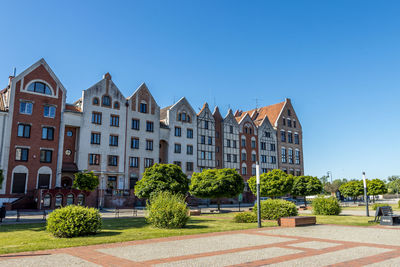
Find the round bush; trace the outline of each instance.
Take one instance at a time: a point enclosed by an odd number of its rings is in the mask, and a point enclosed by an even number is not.
[[[375,210],[379,207],[388,206],[390,206],[388,204],[376,203],[375,202],[372,206],[372,209]]]
[[[242,213],[237,213],[234,217],[234,222],[239,223],[253,223],[257,222],[257,215],[255,213],[251,212],[240,212]]]
[[[185,226],[189,218],[189,210],[186,204],[183,196],[179,194],[174,194],[170,192],[166,191],[164,192],[159,192],[151,196],[146,208],[147,208],[148,214],[146,218],[147,222],[155,227],[160,228],[181,228]]]
[[[98,210],[94,208],[89,208],[80,206],[71,205],[55,210],[48,215],[47,222],[47,231],[51,232],[54,236],[59,237],[67,237],[67,238],[80,236],[93,235],[99,232],[101,228],[102,222],[101,216]]]
[[[296,216],[298,213],[296,205],[293,203],[285,200],[277,199],[267,199],[269,200],[261,201],[261,217],[262,219],[271,220],[277,220],[282,217]],[[257,204],[255,204],[253,210],[256,215],[257,213]]]
[[[325,198],[323,197],[318,197],[312,200],[312,202],[313,214],[318,215],[339,215],[341,211],[341,207],[339,204],[338,200],[334,197]]]

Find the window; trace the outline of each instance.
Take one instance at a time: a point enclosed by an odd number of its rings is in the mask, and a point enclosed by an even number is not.
[[[15,160],[18,161],[28,161],[29,149],[27,148],[16,148],[16,155]]]
[[[287,119],[287,121],[288,127],[292,127],[292,121],[289,119]]]
[[[208,160],[212,160],[213,158],[213,153],[212,152],[208,152]]]
[[[231,140],[227,139],[227,147],[231,147]]]
[[[265,155],[261,155],[261,162],[263,163],[267,163],[267,156]]]
[[[148,150],[152,151],[153,149],[153,140],[146,140],[146,150]]]
[[[200,157],[201,159],[205,159],[205,151],[200,151]]]
[[[66,204],[67,206],[70,205],[74,204],[74,196],[73,194],[69,194],[67,195]]]
[[[293,127],[296,128],[297,124],[296,126],[296,121],[293,121]]]
[[[267,173],[269,171],[265,168],[262,168],[261,172],[262,170],[262,173]]]
[[[216,153],[219,153],[220,151],[220,150],[219,146],[216,146]]]
[[[108,96],[106,95],[102,97],[102,104],[103,106],[107,106],[107,107],[111,106],[111,98]]]
[[[181,135],[181,128],[179,127],[175,127],[175,136],[180,137]]]
[[[33,107],[33,103],[29,102],[20,102],[20,113],[22,114],[26,114],[31,115],[32,113]]]
[[[96,96],[94,99],[93,97],[92,104],[95,105],[99,105],[99,100]]]
[[[284,117],[282,120],[284,127],[286,124],[286,119]]]
[[[135,130],[139,130],[140,128],[140,120],[138,119],[132,119],[131,128]]]
[[[26,182],[26,178],[27,174],[25,173],[14,173],[13,176],[13,180],[12,193],[25,193]]]
[[[231,154],[227,154],[227,162],[231,162]]]
[[[50,194],[46,194],[43,199],[43,207],[45,208],[49,208],[51,205],[51,196]]]
[[[229,130],[230,133],[233,134],[233,126],[228,126],[230,127]]]
[[[153,166],[154,162],[155,161],[151,158],[145,158],[145,168],[147,168]]]
[[[147,113],[147,104],[145,103],[141,103],[140,106],[140,112],[143,113]]]
[[[216,138],[219,138],[219,132],[217,131],[215,132]]]
[[[193,171],[193,162],[187,162],[186,165],[186,171]]]
[[[242,152],[242,161],[245,161],[247,157],[245,152]]]
[[[285,131],[281,131],[281,140],[282,142],[286,142],[286,135]]]
[[[67,136],[70,137],[74,136],[73,135],[73,132],[70,130],[67,131]]]
[[[191,145],[187,145],[187,154],[189,155],[193,155],[193,146]]]
[[[50,88],[45,84],[41,82],[36,82],[32,83],[28,86],[27,91],[29,91],[44,94],[48,95],[52,95],[52,92]]]
[[[118,136],[114,135],[110,135],[109,140],[109,145],[112,146],[118,146]]]
[[[174,153],[181,153],[181,144],[175,144],[174,147]]]
[[[58,208],[62,206],[63,200],[63,195],[61,194],[57,194],[55,198],[55,207]]]
[[[255,162],[256,162],[256,154],[252,154],[252,161]]]
[[[301,175],[301,171],[300,170],[296,170],[296,176],[300,176]]]
[[[119,116],[117,115],[110,115],[110,126],[119,127]]]
[[[212,137],[208,137],[208,145],[212,145],[213,141],[212,143]]]
[[[92,115],[92,123],[97,124],[101,124],[102,122],[102,114],[97,112],[93,112]]]
[[[134,168],[138,168],[139,166],[139,158],[137,157],[130,157],[129,160],[129,166]]]
[[[154,123],[150,121],[147,121],[146,124],[146,131],[149,132],[154,132]]]
[[[270,149],[271,151],[275,151],[276,149],[276,148],[275,144],[270,144]]]
[[[252,129],[253,128],[249,127],[249,133],[252,134]]]
[[[54,140],[54,128],[50,127],[43,127],[42,130],[42,139],[45,140]]]
[[[118,156],[113,155],[109,155],[108,158],[108,166],[118,166]]]
[[[266,150],[266,143],[264,142],[260,142],[261,148],[261,150]]]
[[[252,170],[252,175],[256,175],[256,168],[253,167]]]
[[[300,151],[299,150],[295,150],[295,162],[298,166],[300,163]]]
[[[290,147],[288,150],[288,160],[289,164],[293,164],[293,151]]]
[[[83,206],[85,203],[85,196],[83,194],[79,194],[77,198],[77,205]]]
[[[282,163],[286,163],[287,162],[286,157],[286,150],[287,149],[283,148],[281,150],[281,161]]]
[[[40,151],[40,162],[45,163],[51,163],[52,159],[52,152],[54,151],[50,150],[43,149],[41,150]]]
[[[256,141],[254,140],[251,141],[251,146],[252,148],[256,148]]]
[[[264,136],[268,138],[272,137],[271,136],[271,133],[269,131],[265,131]]]
[[[49,189],[50,185],[50,174],[39,174],[38,187],[38,189]]]
[[[120,106],[119,102],[114,102],[114,109],[119,109],[120,107]]]
[[[247,168],[246,167],[242,167],[242,174],[245,175],[247,174]]]
[[[237,141],[235,140],[231,141],[233,142],[233,146],[231,147],[236,148],[237,148]]]
[[[56,107],[52,106],[44,106],[44,117],[53,118],[55,117],[56,109]]]
[[[243,137],[241,141],[242,145],[241,143],[242,147],[244,147],[246,146],[246,139],[244,138]]]
[[[26,124],[20,124],[18,125],[18,129],[17,136],[19,137],[30,138],[30,134],[31,126]]]
[[[205,137],[206,136],[202,135],[199,137],[201,138],[200,142],[201,144],[205,144]]]
[[[246,127],[244,129],[246,134],[247,132],[248,134],[248,128]]]
[[[299,144],[299,134],[296,133],[294,134],[295,144]]]
[[[174,161],[173,164],[177,165],[177,166],[181,167],[181,161]]]
[[[186,122],[190,122],[190,116],[188,115],[184,112],[180,113],[178,115],[178,121]]]
[[[187,129],[187,138],[188,138],[192,139],[193,137],[193,129]]]
[[[91,144],[95,144],[99,145],[100,143],[101,138],[101,134],[99,133],[93,133],[92,131],[91,136]]]
[[[139,149],[139,138],[131,138],[131,148],[134,149]]]
[[[100,163],[100,154],[89,154],[89,165],[99,165]]]
[[[289,132],[288,135],[288,141],[289,143],[293,143],[293,137],[292,133]]]
[[[237,161],[237,155],[235,154],[232,155],[233,161],[235,164]]]
[[[271,156],[270,161],[271,164],[276,164],[276,156]]]
[[[288,116],[291,116],[291,110],[289,108],[287,111]]]
[[[204,127],[205,129],[209,129],[209,122],[208,121],[204,121]]]

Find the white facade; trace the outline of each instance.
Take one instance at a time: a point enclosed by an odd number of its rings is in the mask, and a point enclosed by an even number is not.
[[[240,169],[240,155],[239,132],[239,126],[233,114],[231,109],[229,108],[228,113],[224,119],[223,124],[223,132],[224,130],[223,137],[223,168],[232,168],[238,170]]]
[[[269,122],[268,118],[264,118],[261,123],[257,128],[258,130],[258,142],[259,156],[260,172],[267,172],[273,169],[278,169],[277,160],[277,148],[276,131]]]
[[[216,168],[215,153],[215,120],[209,108],[207,103],[205,103],[202,109],[197,116],[197,134],[198,132],[197,141],[197,166],[200,171],[205,168]]]

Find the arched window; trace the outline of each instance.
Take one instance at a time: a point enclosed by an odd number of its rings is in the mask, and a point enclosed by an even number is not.
[[[42,82],[33,82],[28,86],[27,90],[33,92],[49,95],[52,95],[52,91],[49,86]]]
[[[120,107],[120,106],[119,102],[115,101],[117,102],[114,102],[114,109],[119,109]]]
[[[55,208],[58,208],[62,206],[63,198],[64,197],[60,194],[57,194],[55,198]]]
[[[85,196],[83,194],[79,194],[77,198],[77,204],[83,206],[85,203]]]
[[[68,194],[67,197],[67,201],[66,205],[70,205],[74,204],[74,195],[72,194]]]
[[[46,194],[43,199],[43,207],[45,208],[49,208],[51,205],[51,196],[50,194]]]
[[[102,105],[105,106],[111,106],[111,99],[108,95],[104,95],[102,98]]]
[[[178,121],[186,122],[190,122],[190,116],[185,112],[181,112],[179,113],[178,114]]]
[[[99,105],[99,100],[96,96],[94,99],[93,97],[93,103],[92,101],[93,105]]]

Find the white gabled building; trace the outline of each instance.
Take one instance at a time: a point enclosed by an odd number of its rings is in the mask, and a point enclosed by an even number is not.
[[[194,171],[197,171],[196,161],[197,163],[197,114],[184,96],[177,102],[174,105],[161,109],[160,113],[161,129],[161,133],[160,131],[161,138],[160,142],[161,146],[160,154],[161,162],[166,163],[172,163],[181,167],[183,172],[187,174],[190,177]]]
[[[228,112],[223,121],[223,168],[231,168],[235,169],[239,171],[240,169],[240,155],[239,132],[239,126],[233,114],[231,109],[229,109]]]
[[[215,142],[216,144],[215,135],[215,120],[211,112],[207,103],[205,103],[200,111],[197,116],[197,134],[198,132],[197,141],[197,165],[199,170],[202,171],[203,169],[216,168],[216,154],[215,156],[216,149]]]
[[[267,117],[263,118],[264,119],[254,121],[257,127],[258,131],[258,141],[260,172],[265,173],[278,168],[277,159],[277,149],[276,130],[272,126]]]

